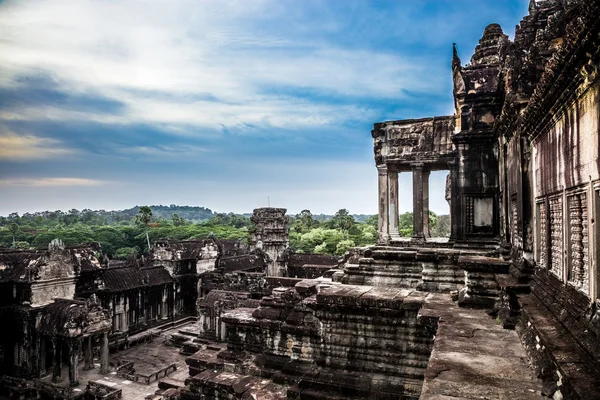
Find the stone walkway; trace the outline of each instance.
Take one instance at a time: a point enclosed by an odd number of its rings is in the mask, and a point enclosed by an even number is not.
[[[534,371],[529,367],[526,354],[516,332],[512,330],[506,330],[483,310],[458,307],[447,294],[429,294],[420,314],[424,316],[439,316],[440,320],[429,364],[425,373],[425,379],[420,400],[479,399],[509,399],[514,400],[542,398],[541,392],[542,384],[536,377]]]

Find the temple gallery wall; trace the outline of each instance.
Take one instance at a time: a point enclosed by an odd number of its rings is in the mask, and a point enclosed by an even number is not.
[[[349,250],[343,257],[293,252],[289,247],[289,222],[284,208],[254,209],[248,242],[208,239],[188,241],[158,240],[148,254],[123,261],[107,260],[98,244],[68,248],[57,238],[46,250],[0,250],[0,313],[4,327],[0,332],[0,397],[30,399],[334,399],[600,399],[600,313],[599,309],[600,211],[600,0],[539,0],[530,2],[529,12],[518,25],[512,41],[498,24],[488,24],[468,63],[459,58],[469,50],[454,48],[451,63],[455,111],[453,115],[379,122],[373,125],[374,167],[378,185],[378,244]],[[429,174],[448,170],[446,193],[451,215],[451,236],[446,241],[429,237]],[[414,237],[401,239],[398,230],[398,173],[412,174]]]

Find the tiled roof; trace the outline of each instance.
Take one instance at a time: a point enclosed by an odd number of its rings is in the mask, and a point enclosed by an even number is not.
[[[26,279],[26,269],[30,262],[37,259],[43,255],[39,252],[31,251],[12,251],[8,250],[0,253],[0,282],[5,281],[10,281],[22,279]]]
[[[153,268],[142,269],[141,272],[147,276],[147,282],[148,286],[157,286],[165,284],[169,284],[173,282],[173,279],[167,270],[162,267],[155,267]]]
[[[109,268],[103,271],[103,279],[107,290],[111,292],[116,292],[133,289],[145,286],[144,277],[140,269],[134,266],[128,266],[130,267],[116,268]]]

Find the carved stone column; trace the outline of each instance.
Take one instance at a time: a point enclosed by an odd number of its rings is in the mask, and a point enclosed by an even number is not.
[[[399,217],[398,176],[398,172],[388,170],[388,190],[389,194],[388,205],[389,215],[388,213],[389,230],[389,234],[391,239],[396,239],[400,237],[398,223],[399,225]]]
[[[412,167],[413,179],[413,234],[412,238],[415,240],[425,240],[423,229],[423,165],[416,165]]]
[[[38,344],[39,342],[38,350],[39,354],[38,355],[38,372],[40,377],[46,373],[46,338],[43,336],[38,336]]]
[[[89,370],[93,369],[93,362],[92,341],[92,336],[89,336],[83,339],[84,364],[84,370]]]
[[[78,339],[69,339],[68,345],[69,355],[68,363],[69,373],[69,386],[76,386],[79,384],[78,379],[78,369],[77,371],[78,363],[78,358],[79,352]]]
[[[62,380],[61,373],[62,366],[61,359],[61,345],[59,337],[52,337],[51,340],[53,351],[53,363],[52,382],[59,382]]]
[[[429,185],[430,171],[424,169],[422,179],[422,186],[423,208],[422,206],[423,212],[423,231],[424,237],[431,237],[429,219]]]
[[[108,373],[109,351],[108,334],[109,333],[105,332],[102,335],[101,341],[100,356],[100,374],[104,374]]]
[[[388,243],[390,238],[389,233],[389,207],[388,200],[389,202],[388,179],[388,170],[386,165],[377,166],[378,174],[378,243],[383,244]]]
[[[460,233],[460,224],[462,220],[461,213],[461,205],[459,199],[457,187],[458,177],[458,163],[456,162],[448,163],[450,174],[449,172],[450,179],[450,199],[449,203],[450,207],[450,214],[451,230],[450,241],[453,242],[459,239]]]

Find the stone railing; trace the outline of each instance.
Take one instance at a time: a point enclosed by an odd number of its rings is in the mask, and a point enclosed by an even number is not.
[[[134,362],[132,361],[127,361],[120,363],[116,368],[117,376],[127,379],[129,379],[128,377],[134,374],[135,373]]]
[[[113,400],[122,398],[122,389],[113,388],[107,385],[102,384],[95,381],[89,381],[87,385],[87,391],[89,398],[93,398],[95,400]]]
[[[33,391],[33,386],[30,381],[25,380],[25,379],[7,376],[0,376],[0,390],[6,389],[10,392],[11,398],[27,398],[27,395]]]
[[[166,377],[177,370],[177,364],[172,364],[168,366],[152,373],[147,375],[133,372],[124,368],[122,373],[118,372],[118,376],[125,379],[135,382],[146,384],[150,384],[162,378]],[[133,361],[130,366],[133,368]]]
[[[84,399],[87,391],[79,389],[77,391],[75,388],[69,387],[61,387],[56,385],[52,383],[39,380],[34,380],[35,389],[38,391],[43,393],[49,397],[55,399]]]
[[[149,384],[154,382],[162,378],[166,377],[177,370],[177,364],[172,364],[168,366],[151,374],[147,375],[139,374],[135,374],[136,381],[140,383]]]

